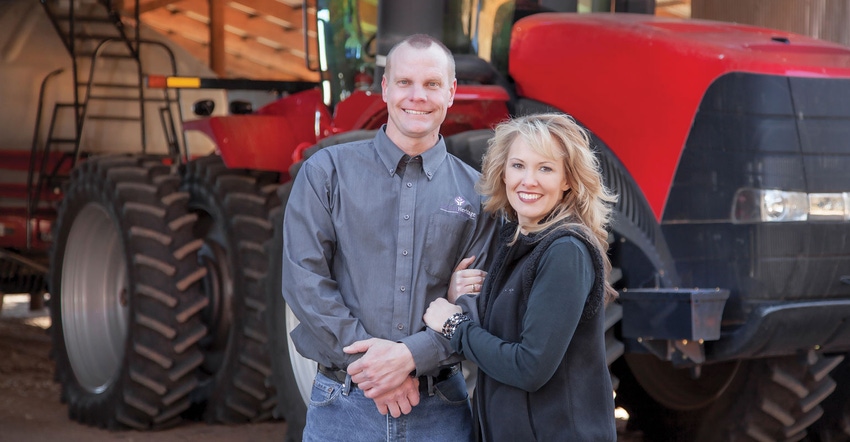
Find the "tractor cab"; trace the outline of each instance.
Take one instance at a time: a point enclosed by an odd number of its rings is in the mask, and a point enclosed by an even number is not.
[[[204,132],[215,144],[227,167],[276,171],[287,174],[291,166],[302,159],[304,150],[330,136],[355,131],[368,131],[380,128],[387,120],[386,106],[381,96],[380,85],[387,54],[393,45],[414,33],[424,33],[440,37],[455,54],[458,87],[455,100],[441,129],[443,136],[492,127],[509,116],[510,85],[485,59],[478,56],[477,9],[459,0],[436,3],[404,0],[381,3],[380,8],[371,0],[317,0],[315,8],[315,21],[307,23],[305,30],[305,59],[309,67],[319,73],[319,82],[242,82],[233,85],[239,88],[252,87],[252,83],[267,91],[269,87],[281,93],[280,97],[249,114],[214,116],[183,122],[183,130]],[[210,87],[227,87],[231,80],[209,81]],[[312,9],[305,4],[305,12]]]

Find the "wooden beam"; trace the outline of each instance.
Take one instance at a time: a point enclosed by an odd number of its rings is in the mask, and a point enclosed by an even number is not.
[[[243,31],[243,38],[252,38],[258,40],[264,39],[281,45],[298,57],[304,57],[304,38],[300,25],[295,29],[288,29],[277,24],[264,15],[251,15],[242,10],[232,7],[232,2],[228,2],[224,10],[224,21],[228,28]],[[206,16],[205,0],[186,0],[172,8],[181,11],[189,11],[200,16]]]
[[[289,74],[257,64],[243,58],[228,56],[226,73],[228,78],[238,78],[261,79],[289,81],[302,81],[300,77]],[[191,40],[177,34],[166,34],[172,41],[200,60],[206,61],[205,57],[208,55],[208,49],[206,44]]]
[[[242,57],[253,62],[286,72],[295,75],[299,75],[307,81],[317,81],[317,74],[307,69],[303,58],[293,57],[285,51],[281,51],[259,43],[248,40],[244,40],[234,34],[226,33],[225,38],[228,53],[237,57]]]
[[[263,66],[279,70],[284,73],[306,81],[317,81],[318,75],[306,68],[303,58],[294,56],[286,50],[278,50],[249,38],[226,31],[224,37],[225,47],[228,63],[231,63],[234,58],[239,57]],[[142,21],[150,26],[167,33],[180,35],[187,39],[209,45],[209,35],[207,25],[201,22],[180,13],[173,14],[161,9],[147,13],[142,17]],[[247,78],[259,78],[254,75]]]
[[[217,75],[222,77],[226,75],[226,68],[224,38],[225,19],[224,18],[224,0],[208,0],[209,18],[209,35],[210,67]]]
[[[274,0],[235,0],[230,3],[236,3],[242,5],[247,8],[255,10],[260,14],[275,17],[291,24],[298,29],[302,28],[303,17],[302,16],[302,8],[295,8],[287,4]],[[308,12],[309,16],[307,21],[315,21],[315,12],[311,8]]]
[[[164,7],[171,4],[178,2],[182,0],[153,0],[147,1],[139,0],[139,12],[140,14]],[[124,0],[120,10],[129,16],[132,16],[134,12],[136,2],[132,0]]]

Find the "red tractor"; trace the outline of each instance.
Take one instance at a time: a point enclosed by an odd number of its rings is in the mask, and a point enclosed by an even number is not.
[[[194,108],[203,118],[166,125],[166,154],[91,156],[78,144],[70,177],[64,185],[52,237],[49,292],[57,373],[73,419],[108,427],[158,428],[190,415],[214,422],[245,422],[282,415],[289,423],[290,438],[298,439],[315,365],[296,354],[287,337],[296,322],[280,293],[281,229],[289,183],[302,160],[325,145],[371,136],[387,118],[378,86],[386,51],[405,35],[422,31],[440,37],[456,55],[459,92],[442,130],[451,152],[477,166],[493,126],[507,116],[554,110],[570,114],[589,130],[609,187],[619,196],[611,232],[612,282],[622,296],[607,307],[609,364],[615,383],[617,404],[630,413],[629,425],[652,440],[826,440],[845,438],[850,369],[842,360],[850,347],[850,136],[850,49],[786,32],[710,21],[664,19],[645,14],[550,12],[535,2],[393,1],[379,2],[374,36],[351,24],[352,2],[320,0],[315,4],[321,77],[320,83],[242,84],[279,91],[281,98],[254,110],[243,102],[229,115],[210,115],[211,104],[201,99]],[[207,156],[190,155],[179,129],[204,133],[215,143],[215,154]],[[192,87],[231,88],[231,82],[197,79]],[[180,87],[181,79],[148,76],[149,84]]]

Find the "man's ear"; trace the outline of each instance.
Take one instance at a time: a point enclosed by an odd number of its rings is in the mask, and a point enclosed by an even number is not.
[[[382,89],[382,98],[384,102],[387,102],[387,87],[388,81],[386,77],[386,75],[382,75],[381,87]]]
[[[454,99],[457,86],[457,81],[455,77],[452,82],[450,89],[450,96],[449,100],[448,107],[452,107]]]

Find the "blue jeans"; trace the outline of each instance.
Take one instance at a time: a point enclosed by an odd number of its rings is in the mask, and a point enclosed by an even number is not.
[[[314,381],[303,437],[303,442],[350,442],[403,441],[407,442],[430,441],[440,442],[445,441],[460,442],[472,440],[472,418],[466,385],[462,373],[458,373],[448,379],[435,385],[430,393],[426,385],[420,385],[420,401],[410,414],[395,418],[390,415],[380,415],[373,400],[365,397],[363,391],[355,386],[346,391],[346,386],[318,372]]]

